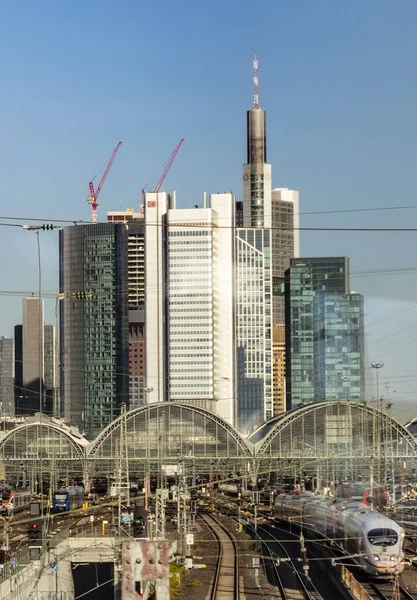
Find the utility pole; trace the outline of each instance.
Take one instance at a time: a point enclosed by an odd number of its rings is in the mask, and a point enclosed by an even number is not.
[[[155,501],[155,540],[165,540],[165,527],[166,523],[165,514],[165,510],[166,490],[160,488],[156,490]]]
[[[118,528],[120,528],[121,523],[122,493],[124,489],[126,492],[125,499],[128,509],[130,506],[130,489],[129,470],[128,453],[127,430],[126,405],[123,403],[121,407],[120,442],[119,453],[119,461],[117,472],[117,483],[116,483],[118,491]]]

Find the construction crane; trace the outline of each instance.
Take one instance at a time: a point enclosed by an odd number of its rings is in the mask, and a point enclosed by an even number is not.
[[[156,186],[154,190],[149,190],[152,192],[157,193],[160,189],[162,185],[162,184],[165,179],[180,148],[184,141],[184,138],[182,138],[172,153],[170,157]],[[142,189],[142,195],[144,195],[146,187]]]
[[[91,204],[92,210],[92,222],[97,224],[98,217],[98,213],[97,209],[100,204],[98,201],[98,197],[111,168],[122,142],[119,142],[115,148],[108,163],[103,175],[95,191],[93,182],[89,182],[90,195],[87,200],[88,203]]]

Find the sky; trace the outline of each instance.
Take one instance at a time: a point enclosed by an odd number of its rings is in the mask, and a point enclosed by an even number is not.
[[[272,164],[273,186],[300,190],[301,227],[354,228],[417,227],[416,163],[417,159],[417,81],[414,73],[417,54],[417,2],[413,0],[350,0],[266,0],[258,3],[241,0],[198,2],[185,0],[141,2],[137,0],[41,0],[0,1],[0,217],[21,217],[26,224],[31,218],[89,220],[88,182],[99,172],[119,140],[123,143],[100,197],[99,217],[105,220],[106,211],[139,206],[141,189],[158,175],[181,137],[186,140],[165,182],[165,191],[176,190],[179,208],[198,204],[203,192],[233,191],[238,199],[242,196],[241,166],[245,160],[246,110],[252,106],[252,62],[255,52],[259,58],[259,105],[267,111],[268,162]],[[371,360],[385,361],[380,377],[385,396],[389,387],[396,417],[403,422],[417,414],[415,399],[417,334],[417,232],[301,231],[301,254],[305,256],[350,256],[351,288],[365,295],[367,366],[367,400],[375,396],[375,374],[369,366]],[[0,335],[12,336],[14,324],[21,322],[21,298],[4,292],[38,290],[36,235],[16,227],[0,227]],[[58,290],[58,232],[41,232],[42,287],[52,294]],[[46,299],[48,321],[55,321],[55,301]],[[365,211],[384,206],[395,210]]]

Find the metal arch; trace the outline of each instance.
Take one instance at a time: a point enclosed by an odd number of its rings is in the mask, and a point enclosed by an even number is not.
[[[305,414],[324,408],[331,406],[346,406],[367,412],[371,415],[378,415],[387,419],[390,425],[396,431],[406,440],[417,458],[417,440],[394,418],[364,403],[341,401],[335,402],[324,402],[312,403],[291,411],[276,423],[268,432],[265,437],[255,444],[254,452],[256,458],[262,459],[267,449],[275,437],[286,427]]]
[[[0,441],[0,452],[7,442],[16,435],[25,430],[35,427],[44,427],[60,434],[67,439],[78,455],[79,460],[84,461],[86,458],[86,448],[81,445],[71,434],[55,424],[42,420],[22,424],[6,433],[4,437]]]
[[[126,420],[130,420],[144,413],[163,408],[178,408],[187,409],[201,416],[206,417],[211,420],[232,436],[235,441],[240,447],[247,458],[253,458],[253,445],[242,437],[237,430],[219,416],[212,412],[197,406],[191,404],[172,402],[155,402],[142,407],[136,408],[126,413]],[[124,417],[120,416],[107,426],[87,448],[87,458],[94,457],[99,448],[114,431],[120,426],[121,422]]]

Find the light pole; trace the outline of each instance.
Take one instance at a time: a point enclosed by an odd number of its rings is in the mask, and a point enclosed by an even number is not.
[[[345,398],[346,402],[348,400],[348,396],[347,391],[348,387],[343,385],[343,383],[347,383],[350,382],[351,378],[348,376],[341,376],[342,386],[344,388],[345,392]]]
[[[374,361],[370,363],[372,368],[376,369],[376,407],[377,411],[374,414],[373,420],[374,424],[373,439],[374,444],[378,444],[377,445],[376,451],[378,459],[378,480],[380,477],[380,453],[381,449],[380,444],[379,418],[378,410],[381,410],[380,404],[379,391],[379,370],[384,367],[384,362],[380,361]],[[373,486],[374,482],[373,461],[373,457],[371,457],[371,496],[373,499]]]
[[[384,366],[384,362],[380,361],[373,361],[375,362],[371,362],[371,367],[375,369],[376,369],[376,393],[377,409],[379,406],[380,399],[379,396],[379,369],[383,368]]]
[[[144,388],[145,396],[145,404],[147,405],[149,403],[148,398],[148,394],[152,393],[154,389],[153,387],[146,387]]]

